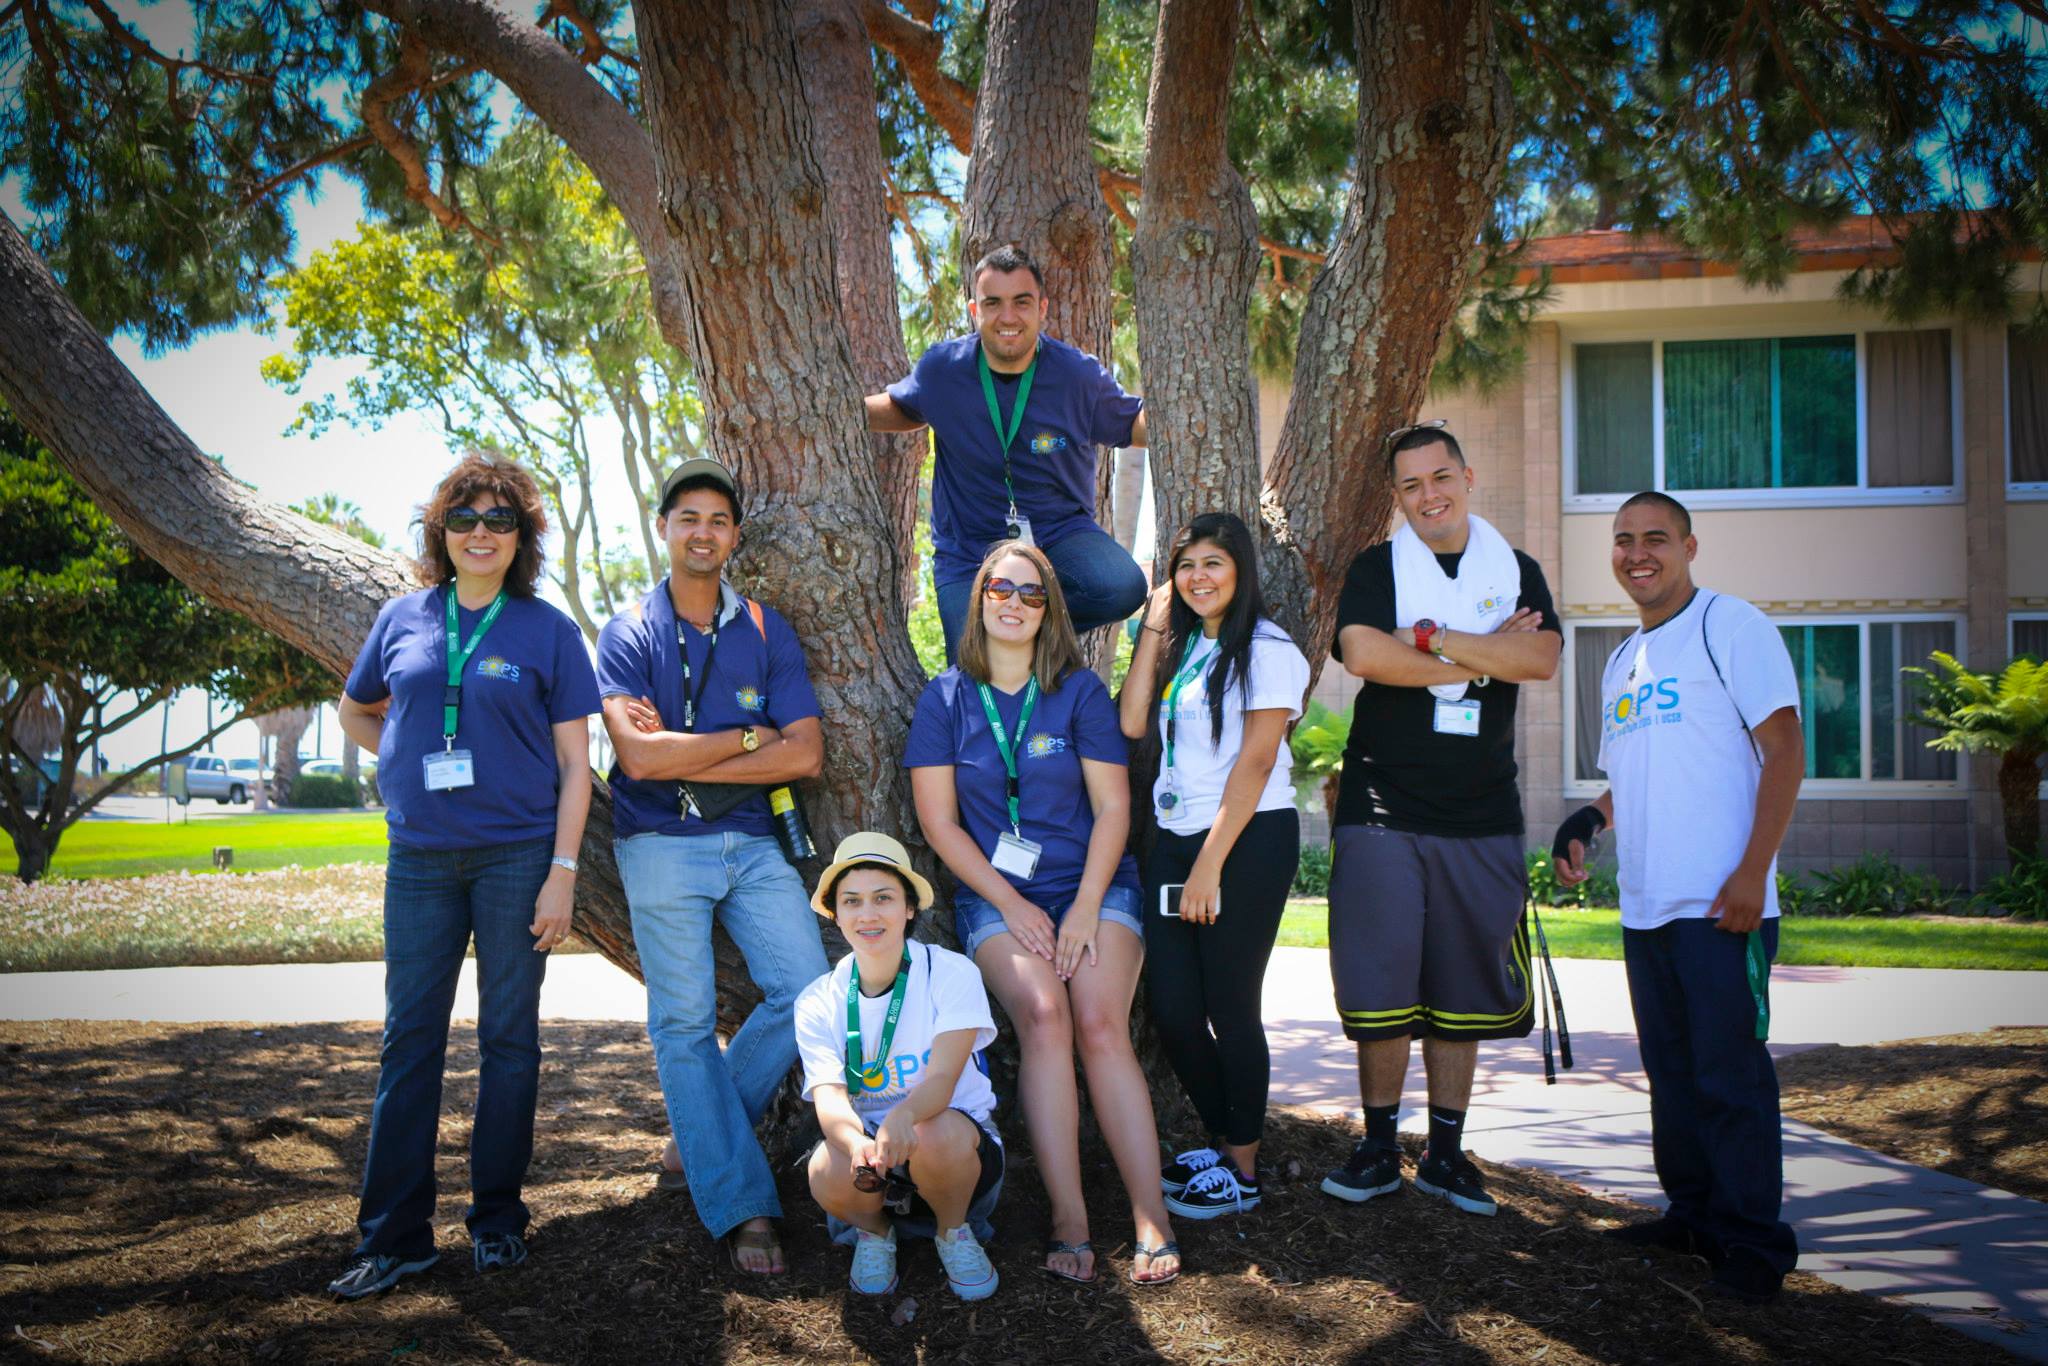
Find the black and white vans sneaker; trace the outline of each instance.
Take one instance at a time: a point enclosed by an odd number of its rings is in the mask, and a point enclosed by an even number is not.
[[[1166,1204],[1173,1213],[1186,1218],[1204,1220],[1227,1214],[1244,1212],[1255,1207],[1260,1201],[1260,1188],[1256,1179],[1247,1179],[1239,1174],[1230,1163],[1221,1162],[1195,1174],[1181,1191],[1167,1196]]]
[[[524,1263],[528,1255],[527,1245],[521,1237],[509,1232],[487,1232],[476,1236],[473,1247],[473,1260],[476,1271],[480,1274],[516,1267]]]
[[[1352,1203],[1361,1203],[1381,1195],[1397,1192],[1401,1186],[1401,1155],[1398,1149],[1377,1147],[1370,1139],[1360,1139],[1344,1166],[1330,1172],[1319,1186],[1324,1193]]]
[[[1497,1213],[1497,1204],[1486,1190],[1478,1168],[1461,1153],[1454,1159],[1426,1157],[1418,1167],[1414,1179],[1415,1187],[1424,1193],[1445,1200],[1457,1208],[1476,1215],[1491,1216]]]
[[[439,1254],[430,1252],[423,1258],[409,1260],[400,1257],[363,1254],[352,1259],[343,1273],[327,1285],[328,1292],[340,1299],[355,1300],[390,1289],[402,1278],[423,1272],[435,1264]]]
[[[1169,1195],[1179,1195],[1193,1178],[1200,1173],[1214,1168],[1223,1162],[1222,1154],[1213,1147],[1203,1147],[1177,1154],[1173,1162],[1162,1169],[1161,1178],[1162,1190]]]

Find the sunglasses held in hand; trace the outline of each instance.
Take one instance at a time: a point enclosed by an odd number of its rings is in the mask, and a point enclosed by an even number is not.
[[[1047,605],[1048,595],[1043,583],[1018,584],[1002,577],[992,577],[987,580],[983,590],[985,598],[992,602],[1002,602],[1015,595],[1025,607],[1041,609]]]
[[[472,508],[464,507],[449,510],[443,522],[447,531],[456,534],[466,534],[474,530],[480,522],[488,531],[497,534],[512,534],[520,528],[519,514],[513,508],[497,506],[480,513]]]

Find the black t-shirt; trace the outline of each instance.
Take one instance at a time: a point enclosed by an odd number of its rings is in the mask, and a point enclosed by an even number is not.
[[[1478,736],[1441,735],[1434,728],[1436,698],[1426,688],[1389,686],[1366,681],[1357,695],[1333,825],[1372,825],[1414,833],[1465,837],[1524,832],[1514,747],[1518,685],[1497,680],[1468,689],[1467,698],[1481,704]],[[1396,625],[1396,601],[1391,542],[1382,542],[1359,554],[1349,569],[1338,607],[1337,629],[1359,624],[1392,633]],[[1517,607],[1538,610],[1543,630],[1563,633],[1540,565],[1517,549],[1521,578]],[[1461,555],[1437,555],[1447,575],[1455,575]],[[1340,648],[1333,643],[1332,657],[1341,660]]]

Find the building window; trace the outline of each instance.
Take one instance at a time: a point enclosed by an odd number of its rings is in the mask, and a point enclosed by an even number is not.
[[[2011,657],[2029,656],[2037,660],[2048,661],[2048,614],[2016,614],[2009,619],[2009,653]]]
[[[1778,621],[1798,682],[1806,754],[1805,775],[1810,781],[1849,784],[1929,783],[1952,784],[1957,780],[1956,755],[1926,748],[1933,732],[1911,721],[1917,709],[1916,680],[1902,671],[1925,664],[1933,651],[1955,651],[1959,627],[1953,618],[1934,619],[1815,620],[1795,619]],[[1597,765],[1601,712],[1600,681],[1607,660],[1635,629],[1625,624],[1568,623],[1572,708],[1572,775],[1581,784],[1605,781]],[[2048,619],[2038,623],[2048,637]]]
[[[2007,335],[2007,388],[2008,400],[2009,480],[2015,485],[2048,489],[2048,328],[2025,329],[2012,326]]]
[[[1573,497],[1612,495],[1653,487],[1690,495],[1766,496],[1800,492],[1888,496],[1956,488],[1954,381],[1950,334],[1946,328],[1778,337],[1665,339],[1578,344],[1571,348],[1570,412]]]

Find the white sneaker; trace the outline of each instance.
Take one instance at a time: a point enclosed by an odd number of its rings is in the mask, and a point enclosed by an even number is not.
[[[999,1282],[998,1274],[969,1227],[964,1224],[952,1230],[939,1232],[935,1238],[935,1248],[946,1272],[952,1292],[963,1301],[978,1301],[994,1294]]]
[[[880,1236],[858,1229],[849,1280],[852,1290],[863,1295],[878,1296],[891,1293],[898,1285],[896,1233],[893,1224],[887,1233]]]

